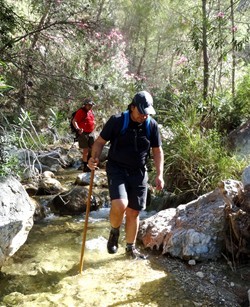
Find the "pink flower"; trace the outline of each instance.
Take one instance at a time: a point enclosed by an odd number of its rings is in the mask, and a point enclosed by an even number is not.
[[[179,65],[187,63],[188,61],[187,57],[183,56],[181,56],[179,60],[178,60],[176,64]]]
[[[231,28],[232,32],[236,32],[238,30],[237,26],[234,26]]]
[[[225,16],[223,12],[219,12],[216,16],[218,18],[224,18],[224,16]]]
[[[81,22],[79,22],[77,26],[79,27],[77,28],[83,29],[88,27],[88,24]]]
[[[123,39],[123,38],[122,34],[118,31],[117,31],[114,29],[113,28],[107,37],[109,40],[113,39],[118,41]]]

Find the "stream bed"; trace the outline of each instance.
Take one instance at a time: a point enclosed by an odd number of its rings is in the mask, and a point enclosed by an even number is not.
[[[66,216],[60,217],[52,215],[41,222],[34,225],[25,244],[5,263],[0,274],[0,306],[44,307],[61,306],[73,307],[84,306],[97,306],[101,307],[126,306],[194,306],[193,302],[189,300],[189,296],[172,275],[157,265],[157,256],[150,255],[150,251],[143,251],[148,253],[148,260],[131,260],[126,258],[125,251],[124,232],[121,230],[120,243],[118,253],[114,255],[108,254],[106,250],[107,239],[109,234],[108,208],[104,208],[97,211],[90,212],[86,242],[84,250],[84,258],[82,274],[80,274],[80,259],[85,216],[77,217]]]

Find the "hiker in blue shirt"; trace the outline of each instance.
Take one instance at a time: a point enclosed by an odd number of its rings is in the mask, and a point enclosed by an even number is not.
[[[110,142],[110,146],[106,168],[111,201],[110,220],[111,228],[107,246],[108,252],[112,254],[117,253],[120,229],[124,216],[126,219],[125,227],[126,235],[126,255],[134,259],[146,259],[146,256],[139,252],[135,247],[136,239],[139,226],[139,212],[145,209],[146,205],[148,175],[146,165],[151,148],[156,172],[155,184],[158,191],[164,188],[163,171],[164,158],[161,139],[157,122],[149,114],[155,115],[153,104],[153,97],[146,91],[141,91],[136,94],[131,102],[128,106],[128,110],[120,114],[111,116],[103,128],[99,136],[94,143],[92,149],[91,157],[88,162],[89,168],[93,170],[98,166],[100,156],[105,143]]]

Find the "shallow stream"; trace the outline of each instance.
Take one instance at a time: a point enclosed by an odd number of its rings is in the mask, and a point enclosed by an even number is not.
[[[36,223],[30,233],[27,241],[5,265],[2,269],[0,277],[0,306],[40,306],[65,306],[69,307],[88,306],[110,307],[115,306],[195,306],[188,300],[188,294],[184,293],[182,289],[173,276],[157,265],[157,256],[150,254],[147,260],[127,260],[124,253],[124,232],[121,233],[120,242],[120,247],[117,254],[113,255],[108,254],[106,250],[107,237],[109,233],[108,208],[95,212],[91,212],[89,218],[87,236],[84,252],[84,258],[82,274],[79,274],[80,268],[80,260],[84,223],[84,216],[76,218],[72,217],[56,217],[52,215],[41,223]]]

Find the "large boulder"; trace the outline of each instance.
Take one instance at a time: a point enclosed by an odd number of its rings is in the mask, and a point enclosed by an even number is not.
[[[35,205],[30,199],[27,193],[19,181],[13,177],[0,177],[0,204],[1,202],[0,211],[0,269],[6,260],[11,256],[24,244],[33,225],[33,217],[35,210]]]
[[[241,182],[232,180],[222,181],[220,186],[211,192],[204,195],[195,200],[184,205],[180,205],[176,209],[174,208],[163,210],[151,217],[141,222],[138,237],[143,243],[145,247],[160,250],[161,248],[163,254],[166,254],[186,260],[192,259],[199,260],[206,260],[219,258],[225,245],[225,235],[226,219],[225,208],[228,202],[233,203],[242,192],[243,188]]]

